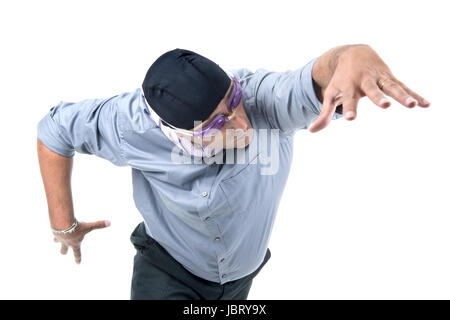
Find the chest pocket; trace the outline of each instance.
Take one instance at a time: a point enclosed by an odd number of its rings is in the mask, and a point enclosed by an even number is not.
[[[233,175],[222,180],[219,185],[230,207],[234,213],[251,210],[255,206],[253,193],[257,188],[264,176],[260,176],[260,169],[261,165],[260,160],[260,152],[254,158],[237,170]]]

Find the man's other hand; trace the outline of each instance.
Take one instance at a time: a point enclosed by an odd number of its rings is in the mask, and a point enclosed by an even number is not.
[[[80,222],[72,233],[62,234],[54,234],[54,241],[61,243],[61,247],[60,251],[63,255],[67,254],[69,247],[72,248],[74,255],[76,264],[81,264],[81,243],[85,235],[93,230],[105,228],[109,226],[111,222],[104,220],[103,220],[90,223]]]

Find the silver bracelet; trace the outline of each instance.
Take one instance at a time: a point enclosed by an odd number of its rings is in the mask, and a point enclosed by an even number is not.
[[[71,233],[75,230],[78,225],[78,222],[75,218],[75,222],[67,229],[63,230],[56,230],[51,227],[50,227],[53,233],[56,234],[64,234]]]

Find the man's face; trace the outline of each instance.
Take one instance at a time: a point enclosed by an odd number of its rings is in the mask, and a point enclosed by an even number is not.
[[[221,130],[211,137],[196,137],[185,135],[181,133],[176,133],[180,136],[182,136],[205,146],[227,149],[238,148],[243,148],[249,145],[253,137],[253,129],[246,113],[241,98],[241,100],[238,106],[235,110],[235,116],[226,122]],[[203,122],[189,131],[196,131],[207,126],[218,114],[222,114],[226,116],[232,115],[226,106],[230,98],[234,88],[235,82],[231,81],[230,86],[224,97],[210,116]]]

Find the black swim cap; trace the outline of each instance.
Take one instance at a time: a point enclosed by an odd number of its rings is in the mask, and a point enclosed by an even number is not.
[[[150,106],[158,115],[162,121],[176,127],[189,130],[194,128],[194,121],[204,121],[211,115],[225,95],[231,84],[231,80],[225,71],[220,68],[218,64],[192,51],[177,48],[162,55],[150,66],[142,85],[145,98]]]

